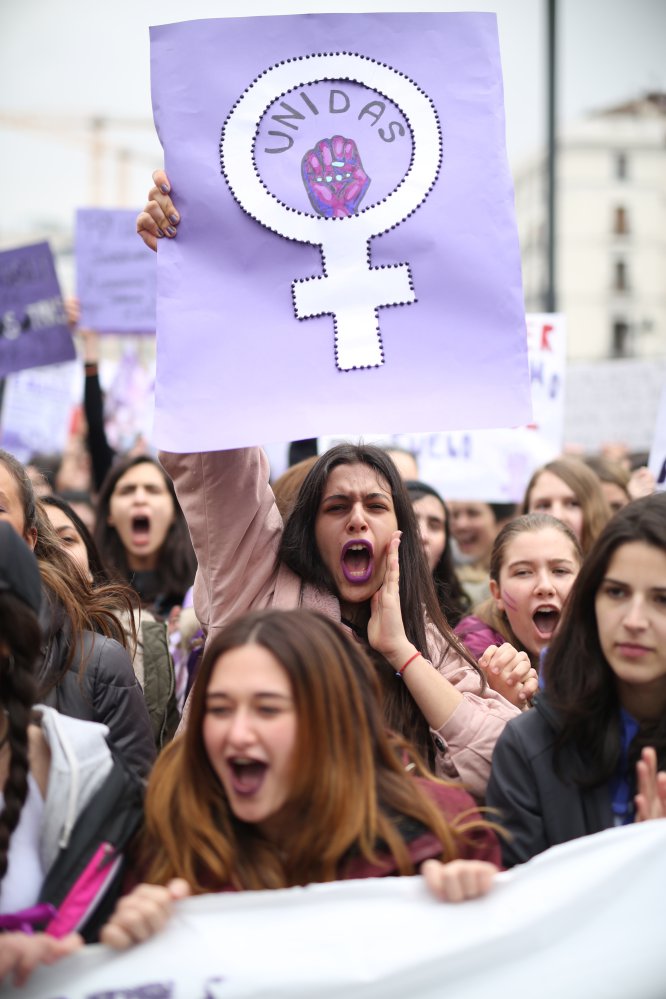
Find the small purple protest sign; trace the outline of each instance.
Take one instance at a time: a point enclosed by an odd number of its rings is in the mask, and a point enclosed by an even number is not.
[[[187,22],[151,28],[152,93],[155,119],[175,200],[182,218],[177,238],[159,242],[155,443],[173,451],[197,451],[366,430],[387,433],[521,425],[531,421],[530,388],[519,249],[505,148],[502,85],[496,18],[490,14],[340,14],[260,17]]]
[[[77,293],[81,306],[80,325],[101,332],[126,333],[155,333],[156,262],[152,255],[145,253],[136,236],[136,211],[121,209],[78,209],[76,215],[76,239]]]
[[[6,251],[0,253],[0,377],[21,370],[74,359],[75,351],[64,310],[61,293],[49,244],[44,242]]]

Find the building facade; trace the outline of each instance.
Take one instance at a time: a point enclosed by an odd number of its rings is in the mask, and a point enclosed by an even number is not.
[[[568,360],[575,361],[621,358],[653,359],[666,357],[666,93],[655,93],[617,107],[610,108],[579,122],[559,135],[557,160],[556,255],[555,263],[557,308],[567,318]],[[547,277],[546,165],[543,154],[514,171],[517,221],[521,243],[526,312],[543,311]]]

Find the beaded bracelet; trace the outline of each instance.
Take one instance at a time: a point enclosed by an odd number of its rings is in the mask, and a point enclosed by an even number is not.
[[[421,652],[417,652],[411,656],[403,665],[400,669],[396,671],[396,677],[402,677],[402,675],[409,664],[421,656]]]

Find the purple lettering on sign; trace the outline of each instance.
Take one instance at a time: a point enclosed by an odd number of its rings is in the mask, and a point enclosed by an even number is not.
[[[76,217],[76,241],[77,293],[81,306],[80,326],[108,333],[155,333],[156,260],[136,238],[136,211],[121,209],[78,209]]]
[[[201,451],[332,434],[355,435],[365,428],[388,434],[522,425],[532,419],[520,256],[506,150],[497,24],[495,14],[378,13],[276,16],[195,21],[151,27],[151,66],[154,115],[172,189],[182,217],[178,239],[160,241],[158,255],[158,349],[155,444],[171,451]]]
[[[86,996],[86,999],[170,999],[174,994],[174,981],[164,982],[150,983],[134,986],[93,993]]]

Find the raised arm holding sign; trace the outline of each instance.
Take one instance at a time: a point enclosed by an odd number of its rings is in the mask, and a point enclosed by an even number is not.
[[[469,334],[468,349],[480,348],[474,374],[476,421],[526,422],[531,416],[523,305],[519,295],[520,267],[502,135],[488,126],[497,120],[499,67],[495,18],[484,15],[328,15],[225,21],[165,26],[152,30],[153,88],[156,119],[172,173],[159,172],[137,231],[158,253],[158,325],[163,361],[157,364],[156,437],[188,521],[199,563],[194,608],[210,635],[235,615],[252,608],[318,606],[368,643],[378,661],[387,719],[421,748],[442,773],[460,779],[482,798],[495,739],[515,709],[494,694],[441,617],[407,498],[390,462],[371,448],[334,448],[312,471],[284,534],[270,488],[265,460],[257,449],[217,450],[273,437],[297,438],[346,421],[350,428],[376,421],[442,420],[469,426],[469,387],[455,361],[454,341]],[[468,255],[474,290],[461,295],[452,274]],[[198,141],[218,127],[221,160],[214,164]],[[205,95],[206,113],[189,141],[191,102]],[[219,52],[237,53],[250,37],[253,49],[219,73]],[[494,202],[495,219],[489,227],[475,184]],[[488,79],[487,104],[478,105],[478,72]],[[181,380],[188,368],[197,385],[196,404]],[[347,52],[349,31],[364,42],[360,53]],[[524,656],[517,666],[523,681],[533,682]],[[450,381],[444,398],[441,389],[441,371],[448,365]],[[171,179],[181,192],[178,211],[171,198]],[[212,522],[224,526],[211,542]],[[470,59],[454,59],[462,45]],[[461,99],[469,112],[462,126]]]

